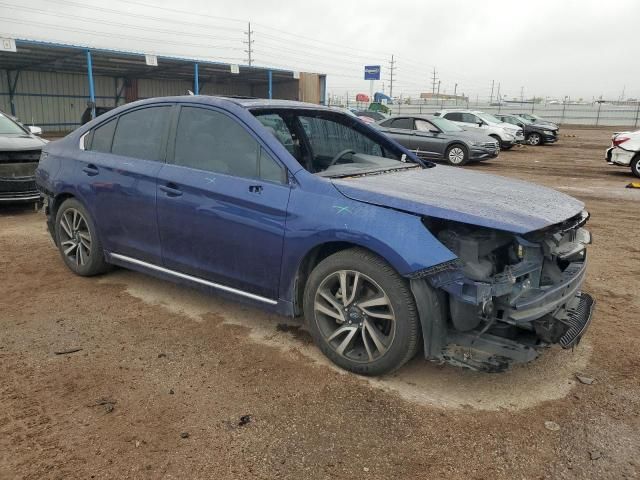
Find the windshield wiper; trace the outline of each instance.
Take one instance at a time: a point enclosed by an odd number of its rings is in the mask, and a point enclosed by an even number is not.
[[[417,168],[427,168],[417,164],[406,165],[406,166],[368,170],[361,171],[355,172],[348,172],[329,174],[322,172],[316,173],[320,176],[331,178],[353,178],[367,176],[372,175],[376,175],[407,170]]]

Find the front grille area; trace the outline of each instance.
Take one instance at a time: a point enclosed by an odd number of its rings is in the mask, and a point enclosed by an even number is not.
[[[39,163],[31,161],[32,162],[4,163],[0,163],[0,181],[5,180],[20,179],[35,177],[35,171]]]
[[[0,164],[5,163],[21,163],[38,162],[41,154],[41,149],[35,150],[13,151],[4,151],[0,152]]]
[[[482,144],[482,147],[487,148],[492,148],[494,149],[498,147],[497,142],[493,141],[495,142],[486,142]]]

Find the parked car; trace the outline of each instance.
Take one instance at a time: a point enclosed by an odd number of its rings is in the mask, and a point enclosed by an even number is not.
[[[0,112],[0,203],[6,203],[29,202],[34,203],[41,199],[35,183],[35,172],[42,148],[47,142],[38,136],[42,131],[40,127],[26,127],[7,114]]]
[[[467,110],[443,110],[434,114],[456,123],[466,130],[473,130],[480,131],[496,139],[500,144],[501,148],[507,150],[513,147],[517,143],[524,141],[523,129],[506,123],[502,122],[493,116],[484,112]]]
[[[559,126],[557,123],[547,120],[543,118],[538,115],[531,113],[526,113],[515,113],[516,116],[526,119],[538,125],[546,125],[557,128],[555,129],[559,131]]]
[[[91,115],[91,107],[87,107],[83,113],[81,120],[81,124],[83,125],[87,123],[92,120]],[[112,109],[116,107],[95,106],[95,113],[96,117],[100,116],[112,110]]]
[[[637,177],[640,177],[640,130],[633,132],[618,132],[613,134],[612,139],[611,147],[607,149],[606,154],[607,163],[611,165],[626,166],[631,168],[631,172]]]
[[[105,272],[113,264],[216,292],[288,316],[303,316],[316,345],[337,365],[362,375],[380,375],[402,366],[422,347],[428,359],[492,372],[534,359],[547,344],[558,343],[565,349],[577,344],[590,322],[593,299],[581,290],[586,270],[586,246],[590,241],[583,203],[562,193],[525,182],[438,165],[422,160],[377,130],[328,107],[281,100],[257,100],[199,96],[148,99],[121,106],[45,147],[37,172],[38,186],[46,197],[47,224],[64,263],[77,275],[90,276]],[[274,125],[284,133],[273,136]]]
[[[497,157],[500,151],[498,141],[487,135],[476,131],[466,131],[454,123],[443,118],[427,115],[398,115],[378,123],[380,130],[411,151],[421,158],[438,161],[443,159],[452,165],[463,165],[471,161],[485,160]]]
[[[503,122],[511,124],[523,128],[526,143],[533,146],[540,145],[547,143],[554,143],[559,139],[557,134],[558,128],[548,125],[537,124],[525,118],[510,114],[496,114],[494,116]]]
[[[371,118],[375,121],[378,122],[383,120],[389,117],[389,116],[383,113],[378,111],[368,110],[357,110],[353,112],[358,116],[361,117],[366,117]]]

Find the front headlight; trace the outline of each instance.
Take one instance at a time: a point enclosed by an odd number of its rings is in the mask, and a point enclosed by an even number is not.
[[[554,132],[553,131],[545,130],[542,132],[546,135],[554,135]]]

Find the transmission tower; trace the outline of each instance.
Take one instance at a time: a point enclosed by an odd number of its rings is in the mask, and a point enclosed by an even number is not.
[[[251,29],[251,25],[249,21],[248,24],[248,31],[244,32],[247,36],[247,40],[242,42],[247,45],[247,49],[243,51],[248,54],[248,59],[247,61],[249,66],[252,66],[253,60],[252,53],[253,55],[253,48],[252,46],[255,40],[252,40],[252,36],[253,32]]]

